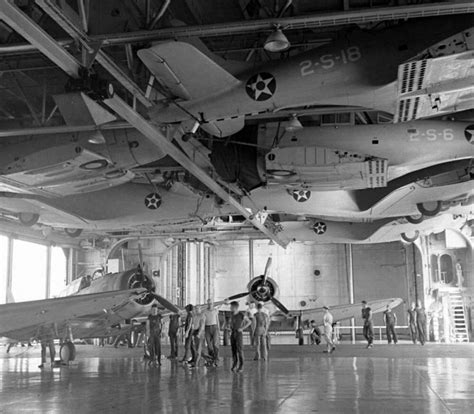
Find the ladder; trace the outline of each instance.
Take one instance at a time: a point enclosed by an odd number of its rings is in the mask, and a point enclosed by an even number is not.
[[[465,310],[464,302],[462,292],[459,290],[449,292],[449,308],[451,317],[452,331],[454,338],[454,342],[469,342],[469,335]]]

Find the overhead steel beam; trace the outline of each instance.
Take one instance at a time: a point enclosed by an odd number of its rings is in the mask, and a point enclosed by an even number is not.
[[[45,55],[68,74],[69,76],[77,78],[81,67],[80,63],[37,24],[19,9],[15,4],[13,0],[0,1],[0,19],[28,41],[32,44],[30,45]]]
[[[153,144],[166,154],[170,156],[219,197],[230,204],[254,226],[268,237],[283,247],[287,247],[288,241],[281,239],[276,233],[255,217],[256,213],[250,211],[246,208],[215,181],[210,175],[197,165],[184,153],[164,136],[161,132],[134,110],[118,96],[113,94],[113,89],[109,88],[109,93],[111,97],[103,100],[103,102],[143,134]],[[267,219],[271,225],[271,219]]]
[[[193,26],[183,26],[144,31],[88,36],[93,43],[101,42],[103,47],[107,46],[120,45],[131,43],[142,43],[156,40],[179,39],[194,37],[211,37],[272,31],[276,23],[288,30],[311,29],[317,28],[334,27],[350,24],[363,24],[388,20],[392,20],[474,13],[474,3],[470,1],[461,1],[459,2],[442,2],[405,6],[375,8],[351,11],[315,14],[282,18],[275,18],[256,20],[248,20],[217,24]],[[6,55],[16,53],[24,53],[35,50],[30,45],[24,44],[0,45],[0,55]],[[62,46],[66,47],[74,44],[74,40],[62,39],[57,42]]]
[[[101,125],[66,125],[46,127],[27,128],[3,130],[0,130],[0,139],[17,136],[32,135],[46,135],[66,133],[94,131],[99,130],[115,130],[119,129],[134,128],[127,122],[121,121],[117,121]],[[261,114],[247,117],[246,120],[257,121],[275,121],[290,117],[296,113],[300,116],[319,115],[323,114],[352,113],[360,112],[365,110],[369,111],[371,110],[359,107],[327,107],[323,108],[303,109],[289,109],[267,114]]]
[[[95,49],[100,46],[100,42],[93,42],[92,40],[74,20],[69,17],[74,11],[72,10],[66,13],[53,1],[49,0],[36,0],[37,5],[43,9],[54,21],[74,39],[82,44],[89,54],[95,54],[95,60],[105,69],[127,90],[143,104],[147,107],[151,107],[152,103],[146,97],[142,90],[104,51]]]

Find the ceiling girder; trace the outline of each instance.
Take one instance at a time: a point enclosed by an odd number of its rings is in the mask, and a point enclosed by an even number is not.
[[[18,8],[15,4],[13,0],[0,1],[0,19],[4,21],[14,30],[31,43],[32,47],[39,50],[63,70],[71,77],[78,78],[81,66],[79,62],[69,53],[64,49],[35,22]]]
[[[315,14],[282,18],[274,18],[193,26],[183,26],[166,28],[154,30],[146,30],[131,32],[88,36],[91,42],[102,42],[103,46],[122,45],[129,43],[143,43],[157,40],[174,39],[183,39],[193,37],[211,37],[272,31],[276,23],[287,30],[315,29],[326,27],[334,27],[349,24],[364,24],[388,20],[392,20],[450,15],[470,13],[474,13],[474,3],[470,1],[460,1],[458,2],[445,2],[429,3],[406,6],[386,7],[339,12]],[[30,52],[36,50],[33,46],[26,44],[0,45],[0,55],[5,55]],[[57,42],[62,46],[69,46],[74,44],[74,40],[62,39]]]
[[[95,59],[106,70],[127,90],[146,107],[151,107],[152,105],[138,85],[102,50],[94,48],[95,43],[91,39],[75,21],[70,18],[71,14],[76,12],[72,10],[67,11],[61,10],[54,1],[48,0],[35,0],[36,4],[42,9],[64,30],[72,37],[79,42],[86,49],[88,53],[96,53]]]

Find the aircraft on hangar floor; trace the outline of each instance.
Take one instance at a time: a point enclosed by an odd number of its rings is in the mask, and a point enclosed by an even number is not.
[[[82,278],[76,280],[64,290],[64,297],[33,301],[22,302],[0,305],[0,336],[11,342],[27,342],[36,337],[39,326],[45,326],[52,329],[58,339],[64,340],[60,353],[61,358],[65,363],[75,358],[75,348],[72,338],[89,338],[114,336],[122,333],[122,325],[125,321],[138,317],[148,315],[152,304],[156,303],[162,311],[179,312],[177,307],[161,296],[156,294],[153,280],[138,268],[121,273],[110,274],[92,281],[89,286],[85,287]]]
[[[115,336],[129,332],[136,323],[149,315],[152,304],[157,304],[160,312],[163,316],[175,313],[184,314],[183,310],[155,292],[155,282],[138,267],[125,272],[109,274],[85,283],[86,277],[77,279],[66,288],[61,297],[57,298],[0,305],[0,336],[6,342],[28,342],[36,337],[40,325],[54,330],[56,338],[63,340],[60,351],[61,360],[66,363],[75,359],[76,351],[73,339],[78,338],[82,339]],[[278,286],[275,281],[267,277],[270,269],[271,259],[269,259],[264,275],[256,277],[249,283],[247,292],[235,295],[215,303],[217,307],[234,300],[248,296],[253,301],[273,302],[280,312],[272,312],[270,329],[277,330],[294,329],[296,323],[302,327],[310,320],[322,320],[323,308],[318,308],[289,311],[275,298],[278,294]],[[348,319],[360,315],[360,305],[339,305],[332,308],[335,321]],[[394,308],[403,302],[398,298],[368,301],[374,313],[385,311],[387,305]],[[197,305],[203,307],[207,305]]]
[[[189,43],[169,41],[158,43],[136,53],[152,73],[166,98],[150,109],[150,117],[157,124],[182,122],[192,131],[198,125],[210,134],[217,136],[228,136],[242,129],[247,116],[311,105],[347,105],[384,111],[393,114],[395,123],[442,115],[472,108],[474,44],[474,32],[471,15],[449,17],[449,26],[443,18],[428,18],[411,20],[379,30],[353,29],[339,40],[279,62],[272,61],[259,67],[248,67],[244,71],[241,64],[231,73],[231,64],[213,56],[199,42],[196,47]]]

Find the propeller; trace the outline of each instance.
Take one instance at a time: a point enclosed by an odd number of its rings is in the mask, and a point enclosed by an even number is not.
[[[272,297],[271,300],[272,303],[281,311],[286,315],[290,314],[289,313],[289,310],[278,300],[274,297]]]
[[[272,259],[273,258],[269,257],[266,264],[264,272],[262,281],[262,285],[265,285],[267,280],[268,275],[271,269],[272,263]]]
[[[171,302],[166,299],[163,297],[151,291],[147,292],[147,294],[154,298],[160,305],[174,313],[180,313],[181,310]]]
[[[143,255],[141,243],[138,243],[138,249],[139,263],[139,267],[140,265],[143,269],[145,267],[145,263],[143,259]]]
[[[240,293],[231,296],[226,300],[234,300],[249,296],[253,297],[255,300],[270,301],[283,313],[286,315],[289,315],[289,311],[275,296],[277,289],[274,282],[268,279],[272,264],[272,259],[270,256],[267,261],[263,275],[260,276],[254,279],[250,282],[250,286],[248,291]]]

